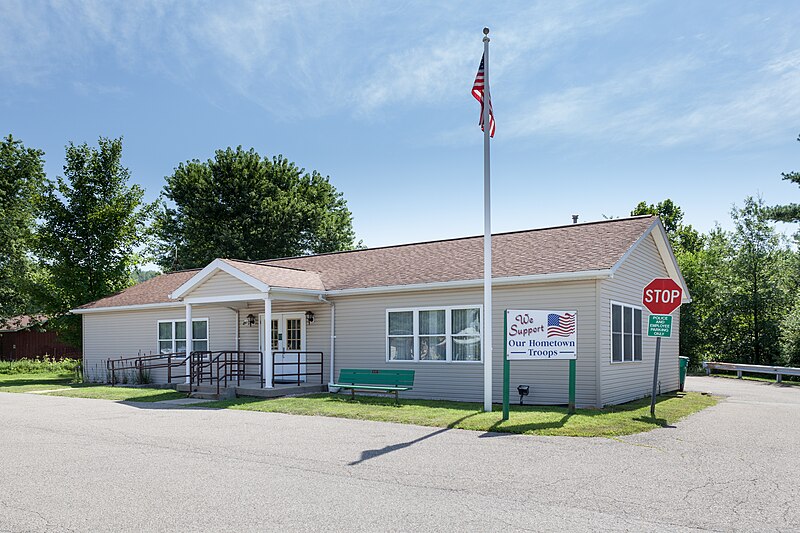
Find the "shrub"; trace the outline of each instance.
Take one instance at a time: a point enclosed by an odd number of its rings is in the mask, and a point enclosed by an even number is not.
[[[0,374],[27,374],[50,373],[66,373],[73,374],[79,370],[81,366],[81,360],[75,359],[65,359],[58,361],[45,355],[44,357],[35,359],[22,359],[15,361],[0,361]]]

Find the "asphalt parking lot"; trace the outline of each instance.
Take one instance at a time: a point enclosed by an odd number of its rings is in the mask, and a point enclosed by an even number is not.
[[[616,440],[503,435],[352,420],[237,411],[159,408],[97,400],[0,393],[0,531],[153,531],[358,530],[367,531],[632,530],[636,531],[749,530],[800,530],[800,388],[718,378],[689,378],[687,388],[727,396],[716,406],[690,417],[674,426]]]

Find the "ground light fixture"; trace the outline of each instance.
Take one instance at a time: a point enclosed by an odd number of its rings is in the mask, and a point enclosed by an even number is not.
[[[530,389],[529,385],[519,385],[517,388],[520,398],[519,403],[521,407],[523,404],[523,399],[524,397],[529,395],[529,389]]]

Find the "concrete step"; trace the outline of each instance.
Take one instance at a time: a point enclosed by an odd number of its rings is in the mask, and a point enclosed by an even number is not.
[[[219,400],[220,396],[215,393],[205,392],[192,392],[188,397],[195,399],[200,399],[214,401]]]

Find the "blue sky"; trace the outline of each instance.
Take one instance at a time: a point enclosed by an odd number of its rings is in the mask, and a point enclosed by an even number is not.
[[[492,144],[493,231],[504,231],[568,223],[573,212],[586,221],[627,214],[641,199],[652,203],[670,197],[685,209],[687,221],[705,232],[717,221],[729,228],[729,209],[748,195],[761,194],[768,204],[798,201],[798,186],[780,180],[781,171],[800,170],[800,41],[800,10],[795,2],[420,2],[149,2],[0,0],[0,130],[46,151],[47,175],[60,175],[67,141],[95,143],[99,136],[124,136],[124,163],[150,199],[156,198],[166,177],[180,161],[211,158],[215,149],[241,145],[269,155],[281,153],[305,168],[325,173],[348,200],[358,238],[369,246],[482,234],[482,136],[477,125],[479,106],[469,93],[482,52],[481,27],[491,27],[491,85],[498,132]]]

